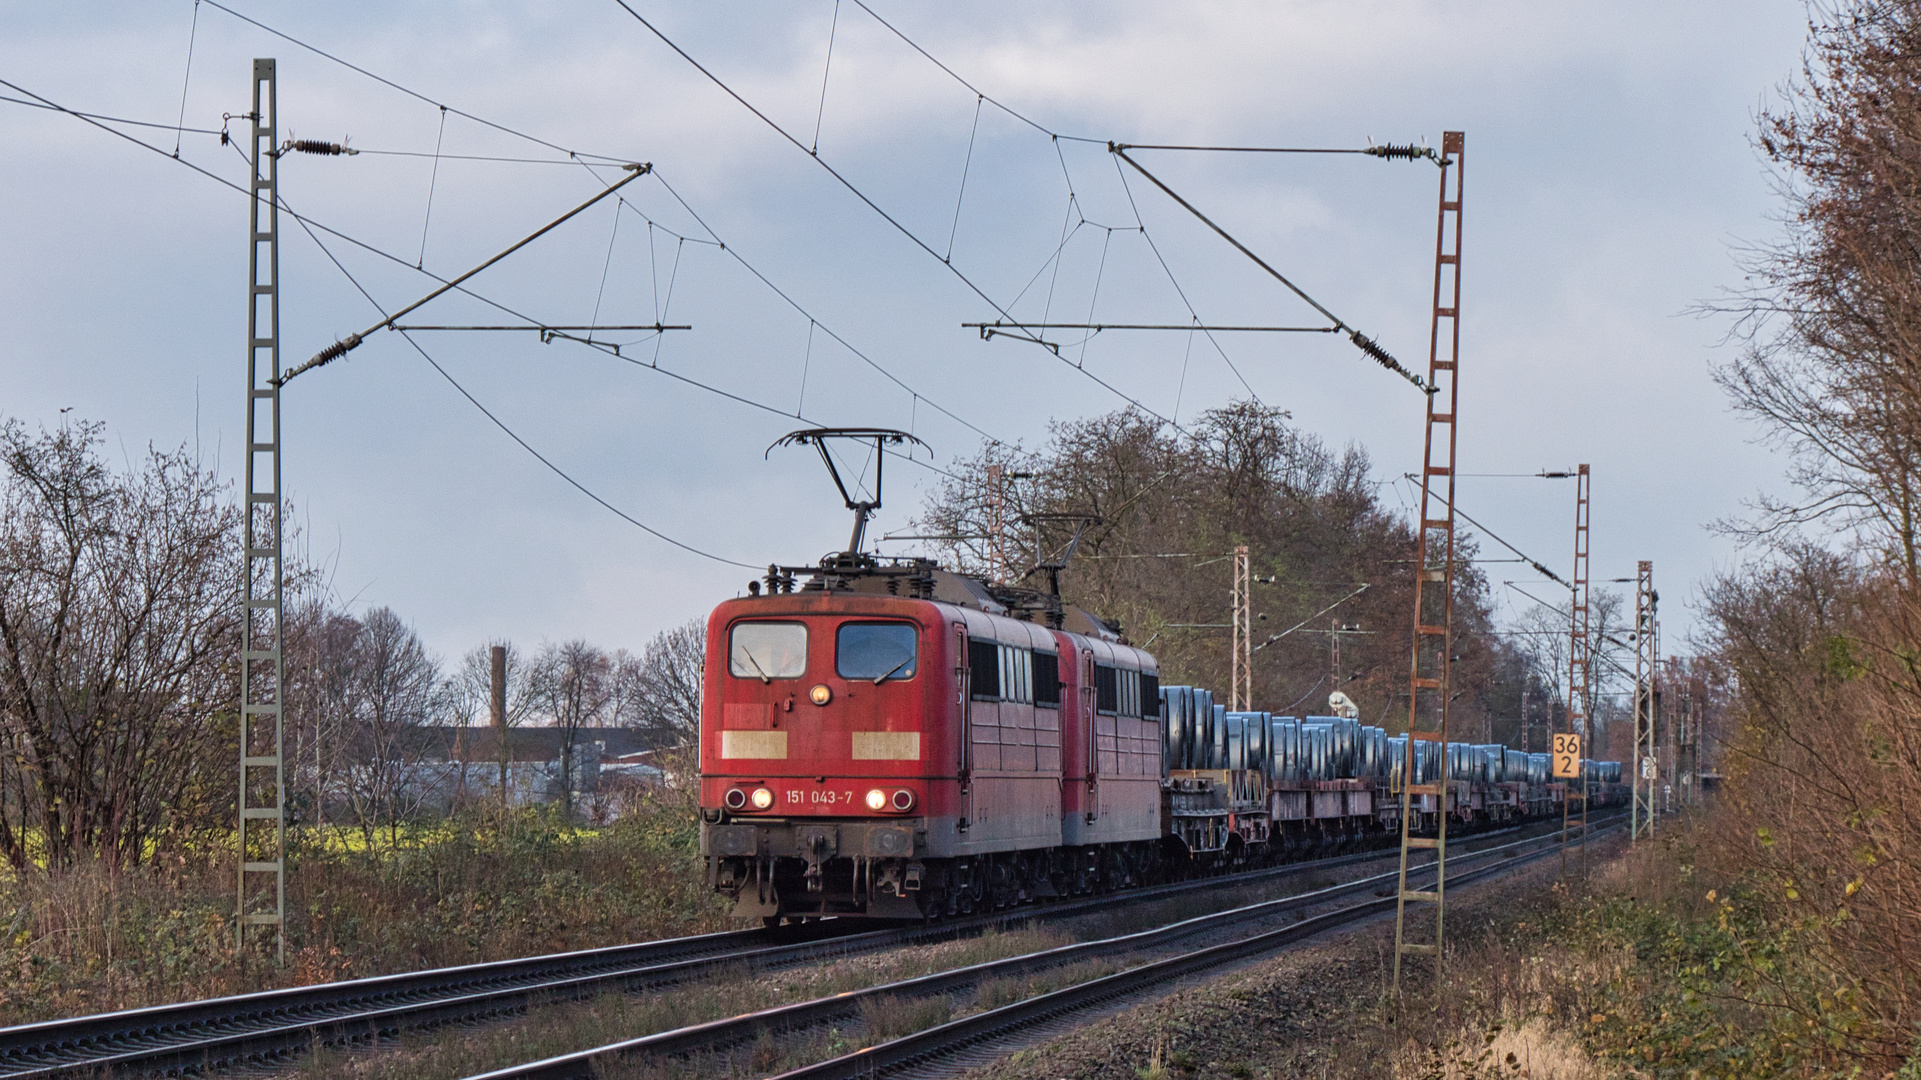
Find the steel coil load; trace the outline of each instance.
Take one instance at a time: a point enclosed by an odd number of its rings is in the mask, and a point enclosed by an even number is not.
[[[1529,772],[1529,755],[1520,751],[1503,748],[1503,774],[1505,782],[1515,783],[1532,781]]]
[[[1397,788],[1405,776],[1408,739],[1404,736],[1388,736],[1384,740],[1385,774]]]
[[[1244,713],[1245,768],[1266,773],[1269,764],[1268,739],[1270,715],[1263,712]]]
[[[1211,748],[1208,753],[1206,768],[1213,769],[1225,768],[1228,751],[1227,741],[1226,706],[1218,703],[1211,703],[1210,710],[1211,718],[1210,722]]]
[[[1193,744],[1189,754],[1187,768],[1194,769],[1204,769],[1213,767],[1217,734],[1217,715],[1211,691],[1195,688],[1194,693],[1194,713]]]
[[[1301,722],[1301,780],[1333,780],[1333,729],[1326,724]]]
[[[1356,773],[1358,732],[1360,727],[1358,721],[1339,717],[1312,716],[1306,718],[1306,722],[1327,728],[1328,734],[1329,775],[1325,779],[1352,778]]]
[[[1278,782],[1294,782],[1302,779],[1300,724],[1292,718],[1280,717],[1272,719],[1269,725],[1269,758],[1270,762],[1269,779]]]
[[[1160,689],[1162,713],[1165,718],[1163,730],[1163,771],[1184,768],[1185,735],[1189,718],[1187,707],[1190,700],[1190,688],[1183,686],[1165,686]]]
[[[1439,782],[1442,768],[1442,756],[1439,751],[1439,744],[1425,740],[1414,740],[1415,768],[1415,783],[1425,784]]]
[[[1222,716],[1223,744],[1223,755],[1218,767],[1237,770],[1246,768],[1246,714],[1241,712],[1224,712]]]
[[[1385,729],[1373,726],[1363,726],[1360,730],[1360,737],[1357,775],[1367,778],[1379,778],[1385,775],[1387,767]]]

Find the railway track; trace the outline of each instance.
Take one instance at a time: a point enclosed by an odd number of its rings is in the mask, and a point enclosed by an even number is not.
[[[481,1074],[468,1080],[586,1080],[608,1074],[609,1067],[642,1059],[722,1050],[776,1034],[859,1017],[866,1002],[892,997],[929,998],[972,990],[989,980],[1016,978],[1072,964],[1150,955],[1197,936],[1215,935],[1360,893],[1388,890],[1388,895],[1309,917],[1292,924],[1142,963],[1118,972],[783,1074],[780,1080],[879,1076],[1019,1034],[1037,1025],[1055,1023],[1072,1014],[1262,953],[1393,908],[1396,871],[1307,892],[1192,918],[1150,930],[1069,945],[718,1020]],[[1560,850],[1558,837],[1547,834],[1473,852],[1451,860],[1488,865],[1448,874],[1450,887],[1465,886]]]
[[[832,920],[782,928],[735,931],[333,983],[0,1028],[0,1078],[201,1074],[239,1065],[269,1063],[321,1046],[351,1044],[444,1024],[480,1021],[522,1013],[532,1004],[590,997],[611,990],[635,990],[697,980],[727,969],[773,970],[976,933],[992,927],[1069,918],[1143,903],[1195,890],[1239,887],[1335,869],[1388,856],[1382,849],[1082,899],[1020,908],[974,918],[874,931]],[[1483,841],[1542,823],[1479,834]]]

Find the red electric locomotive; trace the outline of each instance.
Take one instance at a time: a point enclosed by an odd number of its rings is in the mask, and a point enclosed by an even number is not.
[[[1163,831],[1158,673],[1152,656],[1123,643],[1110,628],[1074,609],[1041,603],[1040,619],[996,599],[982,583],[940,571],[924,559],[894,563],[846,553],[826,560],[797,588],[792,571],[770,570],[765,589],[722,604],[709,618],[701,747],[703,848],[715,887],[735,897],[737,913],[769,920],[833,914],[917,918],[1132,884],[1155,873]]]
[[[702,847],[711,886],[736,900],[736,913],[768,921],[826,916],[925,918],[1145,883],[1167,873],[1208,872],[1336,847],[1381,842],[1399,832],[1399,778],[1411,768],[1428,784],[1449,780],[1448,796],[1419,795],[1417,830],[1443,812],[1467,826],[1558,812],[1561,789],[1547,783],[1545,755],[1511,755],[1504,747],[1449,744],[1447,759],[1342,718],[1311,724],[1259,712],[1228,712],[1200,688],[1171,688],[1164,703],[1156,661],[1102,621],[1059,601],[1059,562],[1043,563],[1050,590],[1011,588],[941,571],[927,559],[883,560],[861,553],[865,524],[880,502],[850,496],[826,447],[829,439],[873,440],[876,493],[886,446],[919,441],[901,432],[819,428],[789,435],[780,444],[817,446],[856,523],[847,550],[809,568],[774,567],[742,597],[721,604],[709,618],[701,720]],[[1600,762],[1597,802],[1618,788],[1618,764]]]

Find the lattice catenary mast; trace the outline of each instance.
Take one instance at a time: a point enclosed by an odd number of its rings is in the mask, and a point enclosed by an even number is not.
[[[1657,630],[1658,593],[1653,589],[1651,560],[1637,562],[1635,625],[1636,660],[1633,705],[1635,748],[1632,762],[1631,838],[1652,837],[1658,812],[1656,791],[1665,773],[1657,753],[1657,705],[1655,686],[1659,662]]]
[[[241,691],[236,948],[245,956],[251,927],[262,946],[270,936],[277,963],[285,962],[285,821],[282,518],[278,277],[277,126],[276,60],[254,59],[250,198],[246,430]]]
[[[1581,737],[1582,761],[1578,763],[1579,784],[1567,784],[1563,802],[1564,811],[1561,864],[1563,874],[1566,869],[1566,843],[1573,801],[1580,801],[1581,853],[1583,870],[1587,867],[1588,775],[1586,760],[1592,753],[1589,721],[1590,631],[1589,608],[1589,541],[1590,465],[1580,464],[1576,473],[1577,486],[1573,575],[1571,579],[1568,732]]]
[[[1233,558],[1232,614],[1233,643],[1230,709],[1237,712],[1252,709],[1251,620],[1251,588],[1248,544],[1234,547]]]
[[[1436,977],[1440,974],[1444,942],[1446,837],[1451,781],[1447,768],[1450,695],[1452,585],[1455,568],[1455,492],[1457,432],[1463,132],[1443,133],[1425,429],[1425,450],[1417,512],[1412,658],[1407,739],[1401,777],[1401,830],[1393,988],[1399,994],[1405,956],[1432,955]],[[1409,889],[1410,852],[1424,849],[1435,850],[1436,880],[1431,890]],[[1416,784],[1416,741],[1436,742],[1441,776],[1437,784]],[[1433,935],[1428,942],[1409,941],[1408,903],[1434,904]],[[1432,796],[1438,827],[1435,837],[1412,836],[1412,817]],[[1424,718],[1433,726],[1423,730]]]

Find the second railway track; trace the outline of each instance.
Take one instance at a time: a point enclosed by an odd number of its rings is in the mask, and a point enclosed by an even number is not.
[[[469,1022],[516,1014],[535,1004],[697,980],[731,967],[770,970],[955,937],[994,927],[1075,917],[1205,889],[1239,887],[1320,872],[1392,855],[1389,851],[1371,851],[1058,903],[1018,908],[971,919],[866,932],[832,920],[771,931],[743,930],[302,987],[32,1024],[0,1029],[0,1079],[120,1075],[194,1075],[249,1063],[264,1063],[322,1046],[352,1044],[443,1024]],[[1515,830],[1499,830],[1478,836],[1483,841]]]
[[[891,997],[927,998],[975,988],[989,980],[1017,978],[1078,963],[1151,953],[1196,936],[1218,934],[1359,893],[1392,889],[1396,874],[1391,872],[1286,897],[1251,904],[1113,938],[1072,944],[658,1033],[482,1074],[469,1080],[584,1080],[604,1076],[619,1063],[721,1050],[767,1036],[860,1016],[865,1003]],[[1118,972],[787,1073],[782,1078],[867,1077],[932,1057],[1155,985],[1255,955],[1392,908],[1392,893],[1286,925],[1140,964]],[[1451,885],[1465,885],[1559,850],[1555,837],[1548,834],[1458,856],[1456,861],[1493,862],[1449,877]]]

